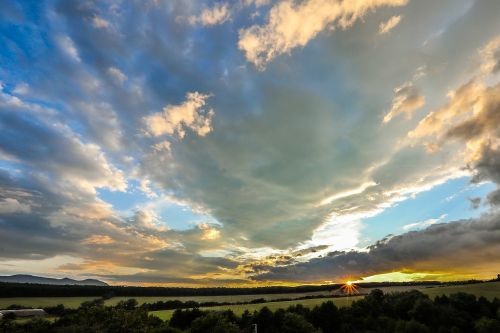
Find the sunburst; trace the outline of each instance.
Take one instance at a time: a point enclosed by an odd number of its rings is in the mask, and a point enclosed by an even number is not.
[[[351,295],[358,294],[357,286],[351,281],[347,281],[340,289],[344,294]]]

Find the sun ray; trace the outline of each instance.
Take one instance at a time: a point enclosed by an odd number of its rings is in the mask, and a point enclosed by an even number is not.
[[[340,287],[341,292],[345,293],[343,294],[351,295],[358,294],[357,285],[356,285],[351,281],[347,281],[344,285]]]

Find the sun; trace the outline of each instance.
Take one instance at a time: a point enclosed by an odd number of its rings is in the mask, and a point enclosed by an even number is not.
[[[357,286],[351,281],[347,281],[344,285],[340,287],[340,290],[345,294],[349,295],[358,294]]]

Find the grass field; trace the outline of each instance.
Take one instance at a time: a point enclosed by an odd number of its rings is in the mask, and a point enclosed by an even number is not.
[[[146,303],[152,303],[160,301],[175,300],[179,300],[184,302],[188,301],[205,302],[220,302],[218,303],[227,302],[233,303],[240,302],[248,302],[257,299],[262,298],[266,300],[273,300],[287,298],[297,298],[311,295],[314,296],[332,294],[327,291],[319,291],[321,292],[277,294],[263,294],[241,295],[213,296],[195,296],[155,297],[135,297],[139,304]],[[120,301],[129,299],[131,297],[115,297],[105,302],[109,305],[114,305]]]
[[[235,314],[240,315],[246,310],[252,312],[256,310],[259,310],[265,306],[274,311],[281,308],[286,308],[292,305],[300,304],[306,307],[313,307],[322,303],[330,300],[339,307],[350,306],[353,301],[363,298],[363,296],[351,296],[353,297],[329,298],[312,299],[302,300],[272,302],[257,304],[232,305],[201,308],[203,310],[211,310],[215,311],[232,310]],[[150,313],[164,320],[170,319],[170,318],[175,310],[162,310],[160,311],[152,311]]]
[[[179,300],[184,301],[193,300],[199,302],[213,301],[216,302],[247,302],[255,299],[262,298],[266,300],[272,300],[286,298],[297,298],[305,296],[330,295],[331,293],[327,291],[320,292],[301,293],[281,294],[268,294],[217,296],[194,296],[176,297],[135,297],[139,304],[170,300]],[[21,297],[17,298],[0,298],[0,310],[14,304],[29,307],[39,308],[61,304],[68,308],[76,308],[83,302],[95,299],[94,297]],[[500,298],[500,282],[492,282],[488,283],[483,283],[464,285],[437,287],[430,287],[420,286],[418,289],[431,297],[444,294],[448,295],[457,292],[466,292],[492,299],[495,297]],[[317,299],[275,302],[256,304],[223,306],[219,307],[211,307],[210,309],[217,310],[230,308],[236,313],[242,313],[246,308],[250,311],[257,310],[264,306],[267,306],[272,309],[276,309],[300,303],[306,306],[313,306],[326,301],[326,298]],[[405,291],[416,288],[412,286],[404,286],[400,287],[392,287],[380,288],[386,293],[390,292]],[[332,300],[339,306],[344,306],[349,305],[355,298],[350,296],[349,300],[346,298],[333,298]],[[123,300],[129,299],[131,297],[116,297],[106,301],[106,305],[114,305]],[[168,318],[173,311],[171,310],[157,311],[153,314],[163,318]],[[359,289],[363,293],[369,293],[371,289]]]
[[[272,300],[288,298],[292,299],[307,296],[314,296],[331,295],[331,291],[316,291],[318,292],[295,293],[273,294],[232,295],[222,296],[179,296],[167,297],[163,296],[153,297],[134,297],[139,304],[148,303],[154,303],[159,301],[178,300],[185,302],[190,300],[200,302],[217,302],[221,303],[226,302],[230,303],[247,302],[257,299],[262,298],[266,300]],[[42,297],[20,297],[16,298],[0,298],[0,309],[3,309],[13,304],[35,308],[39,308],[61,304],[68,308],[77,308],[81,303],[95,299],[96,297],[52,297],[48,298]],[[415,287],[401,286],[393,287],[381,288],[384,292],[403,291],[413,289]],[[115,297],[105,301],[105,305],[116,305],[119,301],[128,299],[132,297]],[[369,293],[370,289],[360,289],[360,293]]]
[[[29,307],[37,308],[41,308],[51,306],[55,306],[59,304],[64,304],[65,307],[72,308],[76,308],[83,302],[95,299],[95,297],[19,297],[15,298],[0,298],[0,309],[4,309],[13,304]]]
[[[272,302],[257,304],[234,305],[203,308],[204,309],[217,311],[230,309],[236,314],[241,314],[246,310],[251,311],[258,310],[265,306],[274,311],[280,308],[285,308],[295,304],[301,304],[305,307],[313,307],[331,299],[338,307],[350,306],[352,302],[363,297],[362,295],[357,297],[331,298],[326,298],[303,300],[276,302]],[[439,295],[448,295],[459,292],[465,292],[473,294],[477,296],[483,296],[489,299],[500,298],[500,282],[486,283],[440,287],[429,287],[419,288],[420,291],[428,295],[432,298]],[[164,320],[170,319],[174,310],[164,310],[162,311],[153,311],[152,314]],[[391,287],[387,288],[380,288],[386,293],[407,291],[417,288],[411,287]],[[366,288],[362,293],[369,292]]]
[[[420,289],[420,291],[428,295],[432,298],[439,295],[448,295],[459,292],[464,292],[473,294],[478,297],[483,296],[491,300],[496,297],[500,299],[500,282],[490,282],[488,283],[480,283],[476,284],[464,285],[449,286],[428,288]]]

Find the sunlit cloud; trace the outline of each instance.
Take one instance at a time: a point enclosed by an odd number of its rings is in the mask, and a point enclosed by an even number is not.
[[[173,135],[183,138],[186,134],[186,129],[191,130],[201,136],[207,135],[212,129],[211,125],[212,119],[215,113],[212,108],[204,109],[206,101],[210,96],[196,92],[186,94],[186,101],[179,105],[169,105],[165,106],[162,112],[147,116],[144,120],[146,124],[148,133],[154,136],[161,136],[166,134]]]
[[[216,3],[213,7],[204,9],[199,16],[192,16],[188,18],[189,23],[194,25],[196,24],[200,24],[204,26],[211,26],[221,24],[230,19],[230,8],[228,3]]]
[[[402,16],[398,15],[399,16],[394,16],[392,17],[388,20],[384,22],[380,23],[379,28],[379,34],[384,34],[388,33],[397,26],[400,22],[402,18]]]
[[[297,3],[291,1],[281,1],[274,5],[269,11],[267,24],[263,25],[256,25],[240,30],[239,47],[244,53],[247,59],[261,69],[275,57],[281,54],[289,53],[292,49],[305,46],[323,30],[332,30],[336,28],[346,29],[350,27],[367,13],[380,7],[391,6],[404,6],[408,0],[385,0],[348,2],[317,0],[309,0]]]

